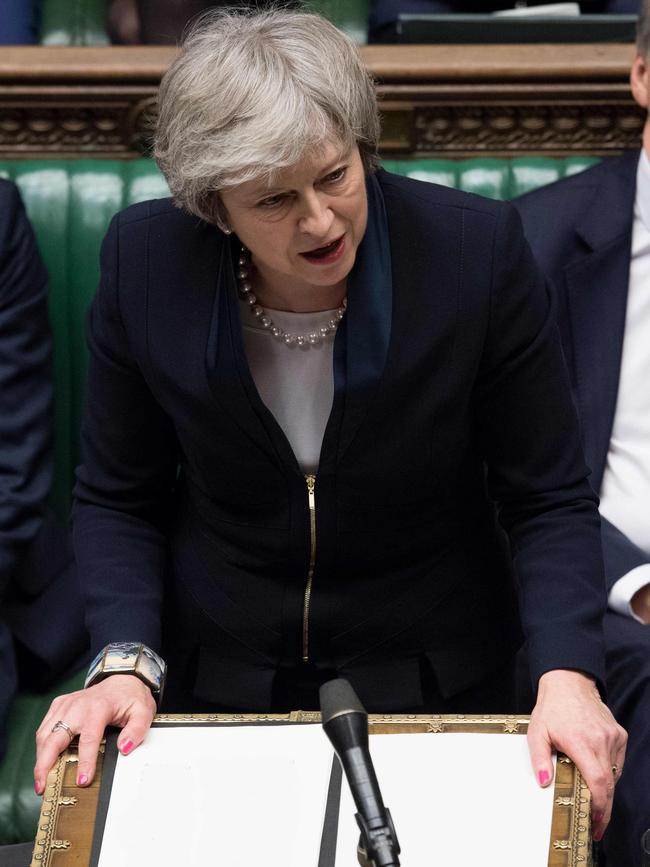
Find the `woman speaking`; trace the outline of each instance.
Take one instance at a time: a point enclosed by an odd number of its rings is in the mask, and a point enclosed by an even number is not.
[[[96,658],[85,690],[56,699],[39,730],[35,788],[41,793],[49,767],[74,734],[80,733],[79,785],[92,780],[98,744],[108,723],[123,727],[118,746],[126,754],[142,742],[160,699],[168,710],[265,712],[317,708],[319,684],[337,674],[349,678],[369,711],[486,712],[512,708],[513,657],[525,636],[537,701],[528,733],[533,770],[541,786],[552,778],[551,748],[562,749],[578,763],[591,789],[597,837],[608,823],[615,771],[622,767],[626,736],[601,702],[597,687],[603,673],[600,622],[605,603],[596,500],[588,482],[548,287],[538,272],[511,206],[376,171],[379,124],[374,87],[350,40],[316,15],[277,10],[265,13],[223,12],[201,19],[162,81],[154,152],[174,198],[135,205],[114,218],[103,246],[101,284],[89,316],[90,372],[74,518],[76,546]]]

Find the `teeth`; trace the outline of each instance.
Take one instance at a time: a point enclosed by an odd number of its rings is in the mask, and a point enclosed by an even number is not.
[[[311,255],[324,253],[337,246],[340,239],[336,239],[336,240],[327,244],[323,246],[310,251],[307,255]]]

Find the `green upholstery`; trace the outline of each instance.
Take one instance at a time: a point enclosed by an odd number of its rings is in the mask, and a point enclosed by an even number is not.
[[[56,473],[52,502],[59,516],[64,518],[69,510],[72,472],[78,453],[79,416],[85,369],[83,326],[84,311],[97,283],[99,247],[111,216],[120,209],[131,203],[168,194],[166,183],[152,162],[144,159],[130,162],[102,160],[88,161],[28,161],[0,162],[0,175],[15,180],[19,186],[37,235],[41,252],[50,275],[50,309],[55,349],[55,453]]]
[[[65,45],[88,46],[110,44],[106,29],[108,0],[43,0],[41,18],[41,43],[47,45]]]
[[[503,200],[512,198],[566,176],[582,171],[598,161],[594,158],[584,157],[571,157],[563,159],[555,159],[543,157],[514,157],[509,159],[477,158],[463,161],[422,159],[418,160],[384,160],[382,164],[387,170],[421,180],[435,182],[492,198]]]
[[[153,163],[145,159],[132,161],[40,161],[0,162],[0,175],[14,179],[19,185],[38,238],[39,245],[50,274],[50,309],[55,348],[55,452],[56,474],[53,502],[61,518],[68,513],[73,468],[78,456],[78,432],[86,358],[83,334],[84,314],[98,280],[98,256],[101,240],[112,215],[127,204],[168,194],[166,184]],[[515,158],[511,160],[477,159],[456,162],[445,160],[386,160],[383,165],[391,171],[503,199],[508,198],[582,169],[596,161],[584,158],[555,159],[537,158]],[[10,719],[10,739],[7,757],[0,769],[0,844],[33,839],[39,804],[32,790],[32,770],[34,761],[33,734],[54,695],[18,697]],[[74,685],[62,684],[56,693],[78,687],[79,677]]]

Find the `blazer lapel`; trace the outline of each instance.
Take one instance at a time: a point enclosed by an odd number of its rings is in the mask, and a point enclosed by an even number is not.
[[[283,445],[282,440],[268,423],[269,413],[258,395],[247,367],[238,307],[234,259],[238,255],[239,243],[233,236],[230,243],[222,244],[216,267],[216,286],[212,317],[206,350],[206,370],[213,396],[217,402],[232,418],[241,430],[242,434],[269,458],[278,463]],[[292,460],[290,455],[285,455],[285,460]]]
[[[371,175],[367,180],[368,206],[368,223],[366,232],[357,252],[356,262],[348,282],[348,301],[347,312],[336,338],[334,357],[335,394],[333,411],[324,438],[322,461],[322,469],[326,466],[328,455],[332,454],[329,440],[337,434],[339,410],[342,409],[337,453],[339,459],[353,440],[379,384],[385,367],[390,339],[392,314],[392,271],[388,226],[383,196],[377,178]]]
[[[637,159],[637,154],[629,154],[603,173],[603,179],[576,230],[584,253],[564,268],[569,321],[572,335],[576,389],[587,461],[593,473],[593,486],[599,490],[605,466],[615,411],[624,335]]]

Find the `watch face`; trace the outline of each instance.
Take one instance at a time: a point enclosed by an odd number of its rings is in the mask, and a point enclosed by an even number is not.
[[[105,647],[101,669],[104,674],[135,673],[151,686],[154,691],[158,691],[161,687],[161,682],[164,672],[164,663],[156,654],[144,645],[127,642],[114,642]]]
[[[102,667],[102,671],[105,673],[133,672],[137,666],[141,654],[142,646],[138,644],[123,642],[116,642],[108,645],[104,650],[104,655]]]

